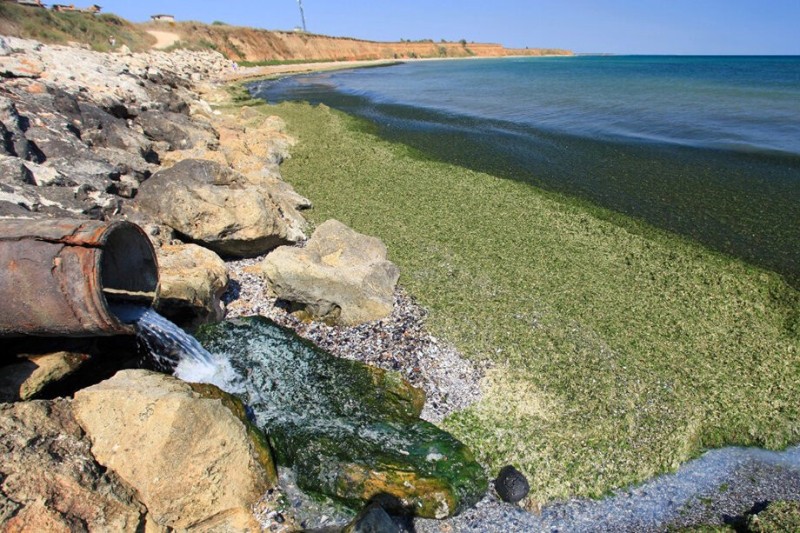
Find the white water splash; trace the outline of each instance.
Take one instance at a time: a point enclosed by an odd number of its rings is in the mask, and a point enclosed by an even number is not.
[[[124,304],[113,306],[113,312],[123,322],[133,325],[140,340],[144,343],[157,366],[163,369],[172,369],[174,375],[185,382],[212,384],[229,393],[243,392],[244,388],[243,382],[226,357],[218,354],[211,354],[193,337],[151,308]]]

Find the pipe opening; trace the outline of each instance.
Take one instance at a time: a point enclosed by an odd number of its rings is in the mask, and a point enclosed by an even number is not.
[[[121,304],[131,304],[150,307],[155,300],[158,282],[157,263],[153,249],[146,235],[136,225],[125,223],[112,225],[106,235],[100,262],[100,274],[103,294],[110,310],[117,316],[115,309]]]

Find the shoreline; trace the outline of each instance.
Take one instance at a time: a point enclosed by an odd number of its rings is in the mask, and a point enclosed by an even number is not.
[[[123,156],[125,149],[98,151],[66,126],[66,112],[103,117],[103,122],[74,120],[71,125],[91,140],[113,128],[146,144],[145,129],[156,137],[159,129],[144,120],[165,115],[182,125],[185,140],[161,141],[159,168],[142,159],[139,174],[119,175],[123,166],[100,169],[98,175],[76,177],[68,169],[57,184],[41,164],[16,162],[21,177],[8,182],[27,197],[5,194],[6,209],[54,208],[47,196],[60,187],[73,187],[67,178],[118,184],[109,192],[88,199],[97,205],[79,205],[64,188],[63,211],[94,208],[86,216],[128,217],[135,188],[156,172],[187,159],[206,159],[207,165],[255,164],[259,175],[282,176],[313,200],[312,223],[334,217],[384,241],[401,268],[403,289],[395,294],[397,315],[343,333],[319,324],[304,324],[283,313],[284,319],[341,354],[412,370],[413,378],[435,380],[441,402],[427,413],[475,450],[491,479],[497,466],[510,461],[525,468],[535,492],[521,504],[534,514],[563,494],[597,495],[634,477],[649,479],[654,471],[675,469],[675,462],[699,453],[717,438],[719,445],[738,437],[777,446],[791,438],[784,424],[793,419],[796,377],[790,370],[798,355],[791,328],[792,293],[771,274],[713,254],[656,230],[631,234],[589,209],[493,176],[422,158],[402,145],[388,143],[364,132],[355,119],[326,108],[295,104],[246,108],[219,85],[205,87],[204,96],[220,105],[214,110],[189,80],[211,75],[223,62],[215,55],[100,56],[85,52],[70,66],[48,54],[57,50],[29,44],[41,61],[10,65],[16,74],[12,117],[34,117],[48,126],[32,133],[65,132],[79,158]],[[522,515],[519,507],[500,503],[491,492],[476,508],[449,522],[429,522],[426,531],[477,529],[505,531]],[[250,259],[226,265],[217,256],[223,272],[230,270],[251,312],[277,312],[258,281],[245,276]],[[157,220],[137,218],[157,245],[190,247]],[[128,94],[130,110],[139,113],[141,131],[97,106],[114,106],[120,94]],[[288,530],[290,523],[270,503],[264,510],[265,527]],[[67,93],[90,83],[106,84],[107,92],[82,91],[92,97],[80,102]],[[652,343],[677,330],[694,341],[689,350],[678,343]],[[157,56],[173,82],[184,79],[178,92],[151,68]],[[256,139],[266,151],[245,159],[242,141]],[[38,137],[45,156],[65,148],[50,137]],[[186,116],[170,111],[146,114],[139,105],[182,108]],[[188,265],[173,270],[172,278],[187,278]],[[39,102],[56,101],[59,105],[43,113]],[[173,148],[191,142],[199,146],[180,151]],[[133,70],[143,77],[112,75]],[[28,78],[31,63],[41,71]],[[771,412],[772,402],[780,402],[782,410]],[[280,490],[263,495],[279,500]],[[237,312],[231,295],[231,317]],[[32,438],[22,448],[38,445]]]
[[[233,73],[226,73],[222,80],[227,83],[242,83],[254,81],[261,79],[272,79],[291,75],[308,74],[365,68],[399,65],[409,63],[470,60],[495,60],[521,58],[537,59],[542,58],[565,58],[578,57],[574,55],[544,54],[538,55],[479,56],[457,57],[437,57],[365,60],[326,61],[247,67],[239,66]]]
[[[782,274],[793,286],[800,289],[800,255],[794,245],[799,236],[791,223],[797,216],[795,176],[800,160],[796,155],[775,149],[722,148],[713,144],[683,142],[678,138],[659,141],[645,137],[602,134],[593,135],[563,128],[478,117],[446,106],[442,109],[421,105],[414,108],[414,101],[387,91],[392,97],[375,101],[370,97],[338,90],[333,86],[298,83],[288,79],[264,86],[265,97],[274,102],[295,98],[319,102],[366,119],[382,138],[404,144],[430,158],[507,179],[528,183],[541,189],[581,199],[623,216],[644,221],[648,224],[684,236],[722,254],[742,259],[752,265]],[[376,72],[377,81],[356,84],[380,88],[382,83],[391,83],[392,73]],[[563,63],[558,72],[570,67]]]
[[[391,254],[396,254],[398,250],[398,243],[411,244],[400,236],[392,236],[380,229],[381,225],[367,215],[369,210],[375,207],[373,202],[367,202],[368,206],[363,205],[365,197],[356,191],[357,198],[350,198],[346,199],[335,193],[334,187],[344,188],[344,176],[331,176],[329,170],[324,174],[335,182],[329,187],[314,181],[312,176],[315,172],[316,164],[311,162],[311,168],[302,169],[298,161],[302,161],[302,166],[309,166],[309,159],[324,161],[326,156],[317,157],[316,153],[326,138],[336,138],[340,143],[335,159],[337,163],[329,162],[321,165],[325,168],[332,168],[331,165],[341,166],[345,174],[349,176],[347,181],[350,192],[349,196],[354,194],[353,186],[358,190],[359,185],[354,185],[354,181],[360,182],[373,173],[385,175],[388,180],[392,176],[397,179],[393,170],[379,170],[370,166],[374,164],[372,160],[365,161],[362,156],[354,157],[354,162],[349,159],[352,155],[349,145],[350,141],[348,136],[354,135],[360,139],[353,147],[354,153],[365,154],[374,151],[382,155],[378,157],[383,160],[395,158],[401,153],[408,157],[407,150],[403,149],[396,145],[390,149],[385,141],[367,140],[368,135],[362,132],[354,133],[359,128],[353,126],[354,120],[346,118],[338,118],[340,113],[311,107],[304,104],[281,104],[277,106],[268,106],[263,110],[269,114],[277,114],[287,121],[289,132],[298,136],[301,141],[299,146],[306,146],[303,150],[293,149],[293,158],[286,162],[282,168],[286,180],[293,184],[297,189],[315,200],[315,209],[312,215],[312,220],[322,220],[329,217],[346,218],[346,222],[359,230],[379,236],[386,242]],[[412,268],[410,273],[408,264],[402,259],[399,263],[404,277],[400,280],[410,291],[421,299],[421,303],[428,309],[432,311],[431,316],[435,324],[433,330],[435,334],[451,340],[455,337],[457,346],[464,352],[464,339],[459,335],[450,335],[457,332],[458,328],[457,323],[462,322],[466,319],[471,324],[474,320],[462,315],[463,310],[449,308],[451,313],[455,312],[454,318],[450,319],[443,315],[448,313],[435,300],[431,301],[431,292],[421,289],[416,279],[421,274]],[[698,250],[698,245],[691,243],[684,242],[679,238],[657,231],[652,236],[647,230],[647,237],[641,236],[647,240],[654,238],[659,247],[669,241],[669,247],[677,246],[678,254],[683,255],[688,250]],[[433,162],[427,164],[413,159],[408,162],[409,169],[402,171],[414,174],[425,175],[430,167],[445,169],[449,165]],[[461,421],[454,424],[453,417],[445,421],[445,426],[449,431],[454,431],[458,437],[463,439],[465,429],[469,431],[469,426],[463,425]],[[559,497],[542,499],[535,495],[524,504],[531,510],[540,509],[538,502],[547,501],[558,501]],[[725,265],[740,264],[735,260],[716,256],[711,263],[717,265],[712,267],[726,269]],[[415,198],[419,202],[424,203],[429,200],[424,195],[420,196],[419,187],[409,186],[405,194]],[[559,216],[566,217],[571,217],[584,209],[573,205],[563,205],[558,209],[567,209]],[[460,174],[462,180],[466,177],[468,182],[479,178],[480,174],[462,169],[450,171]],[[337,133],[331,137],[327,127],[322,127],[328,121],[334,124],[341,122],[348,125],[344,129],[349,133],[344,133],[336,125],[334,129]],[[494,370],[489,380],[483,383],[489,385],[488,394],[497,395],[496,383],[498,378]],[[370,194],[377,194],[382,197],[402,194],[397,191],[381,191],[369,186]],[[442,250],[433,256],[429,256],[427,261],[432,269],[436,269],[435,263],[442,259]],[[297,128],[306,120],[312,120],[317,127],[313,133],[305,127]],[[684,457],[681,462],[685,462],[691,457],[697,457],[701,451],[695,449],[688,457]],[[542,400],[534,397],[528,400],[532,405],[541,405]],[[745,277],[748,277],[759,271],[747,267]],[[704,261],[712,258],[715,254],[708,252],[703,252]],[[466,266],[458,262],[451,267],[457,270]],[[474,347],[466,350],[466,353],[472,352],[471,358],[475,359]],[[476,407],[479,412],[487,407],[480,404]],[[391,218],[395,215],[384,212],[382,216]],[[515,416],[514,409],[503,414]],[[510,384],[513,390],[518,385],[513,380]],[[520,202],[505,202],[504,205],[514,205]],[[463,421],[463,412],[455,418]],[[395,222],[390,222],[389,226],[400,224],[399,220]],[[470,416],[474,416],[476,409],[472,408],[467,411],[473,412]],[[469,445],[475,449],[475,442],[468,441]],[[533,481],[531,486],[536,486],[542,482]],[[511,507],[505,510],[512,513],[516,511]],[[359,161],[359,167],[353,166],[355,160]],[[410,287],[406,284],[410,277],[412,282]],[[462,276],[458,274],[457,279],[464,281]],[[542,406],[535,409],[548,409],[548,407]],[[502,182],[494,184],[493,188],[502,184]],[[482,356],[477,359],[493,359]],[[651,479],[651,476],[645,476],[643,480]],[[452,187],[446,186],[445,189],[452,191]],[[535,416],[543,415],[537,410]],[[609,223],[605,221],[600,224],[605,226]],[[540,316],[534,323],[543,320]],[[459,254],[451,250],[448,254]],[[507,369],[502,371],[501,375],[506,374]],[[436,187],[437,190],[443,190],[442,187]],[[625,483],[617,486],[629,486]],[[342,205],[336,204],[344,200]],[[590,224],[594,224],[600,221],[594,221]],[[444,252],[445,258],[449,252]],[[495,296],[491,301],[497,301]],[[516,185],[512,189],[519,189]],[[495,423],[500,422],[493,418]],[[448,261],[453,262],[454,257]],[[369,167],[365,171],[364,166]],[[426,247],[432,246],[427,243]],[[450,329],[455,326],[456,330]],[[408,184],[407,179],[404,183]],[[627,238],[631,237],[630,233]]]

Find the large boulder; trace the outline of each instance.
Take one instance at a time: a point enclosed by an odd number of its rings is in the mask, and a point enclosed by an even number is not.
[[[92,455],[89,442],[74,417],[68,400],[60,399],[53,401],[34,401],[0,405],[0,449],[2,453],[0,464],[0,531],[50,531],[57,532],[80,531],[118,531],[132,532],[144,530],[147,510],[136,498],[134,492],[112,472],[108,472],[97,463]]]
[[[235,256],[242,257],[260,255],[280,245],[295,242],[302,238],[284,218],[279,207],[269,196],[249,182],[243,175],[213,161],[189,159],[181,161],[169,168],[158,172],[141,184],[136,200],[138,208],[142,213],[151,217],[157,222],[169,226],[190,240],[207,247],[225,256]]]
[[[277,481],[269,450],[262,436],[247,423],[242,403],[212,386],[203,386],[198,393],[190,385],[170,376],[142,370],[122,370],[110,379],[75,393],[74,414],[92,442],[92,452],[98,461],[133,487],[157,524],[178,530],[215,523],[222,531],[228,519],[240,522],[260,496]],[[234,406],[239,416],[234,415],[229,406]]]
[[[226,289],[229,279],[224,261],[212,251],[194,244],[165,245],[157,249],[160,284],[158,311],[176,322],[194,325],[221,320],[224,315],[224,305],[221,301],[222,295]]]
[[[379,239],[358,233],[336,220],[329,220],[318,227],[304,248],[280,247],[268,255],[262,263],[261,269],[271,289],[279,299],[291,302],[300,313],[312,318],[343,325],[353,325],[383,318],[391,313],[393,305],[393,293],[399,277],[399,269],[387,259],[387,249]]]

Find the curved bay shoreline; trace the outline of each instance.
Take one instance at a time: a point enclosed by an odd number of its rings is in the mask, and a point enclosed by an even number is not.
[[[492,360],[504,368],[503,358],[493,358],[483,350],[492,343],[481,341],[477,346],[464,338],[463,328],[459,329],[446,315],[447,311],[442,306],[442,300],[437,294],[431,299],[431,293],[439,291],[421,289],[420,277],[431,276],[430,271],[436,270],[437,266],[431,264],[427,269],[420,263],[421,259],[405,248],[409,247],[409,235],[389,235],[387,228],[418,228],[424,241],[433,228],[412,217],[404,221],[393,209],[378,208],[378,201],[370,201],[366,192],[378,196],[382,206],[393,201],[399,202],[402,207],[408,208],[411,201],[422,203],[430,202],[433,195],[420,194],[421,187],[409,186],[405,194],[398,194],[399,187],[389,186],[390,190],[380,191],[376,185],[383,179],[388,183],[397,178],[397,166],[380,167],[368,154],[375,153],[383,160],[408,159],[399,165],[403,171],[418,174],[428,181],[430,173],[438,177],[448,172],[458,175],[438,188],[426,180],[424,186],[434,188],[442,202],[439,209],[446,209],[453,199],[450,192],[457,189],[449,188],[460,179],[465,179],[468,188],[472,186],[471,181],[478,181],[485,176],[418,157],[413,151],[398,145],[391,145],[370,135],[371,129],[369,125],[347,118],[339,118],[338,114],[324,108],[310,108],[306,105],[292,104],[283,104],[269,109],[269,113],[276,113],[287,121],[289,131],[300,139],[299,149],[293,150],[293,159],[286,162],[283,169],[286,179],[315,201],[315,213],[311,218],[315,220],[323,220],[327,217],[340,217],[361,230],[380,236],[388,244],[391,254],[399,251],[403,258],[398,261],[404,274],[401,280],[412,294],[416,295],[424,306],[432,311],[432,329],[437,335],[454,341],[462,352],[472,352],[471,357],[483,361]],[[730,280],[724,272],[731,269],[740,272],[744,277],[754,279],[756,284],[777,284],[777,294],[784,291],[788,294],[787,306],[781,314],[787,322],[781,322],[790,329],[780,334],[787,351],[786,363],[796,358],[798,345],[797,337],[791,333],[793,298],[797,298],[796,291],[771,276],[737,261],[704,250],[696,244],[649,227],[636,221],[623,225],[637,238],[641,238],[651,248],[665,247],[672,261],[678,258],[680,263],[693,263],[688,258],[693,255],[696,262],[724,275],[720,297],[732,287],[724,287]],[[649,522],[631,518],[629,522],[614,522],[624,529],[639,530],[647,525],[646,530],[663,530],[671,524],[686,526],[702,523],[722,524],[732,516],[741,516],[758,503],[760,495],[767,493],[771,494],[770,498],[797,499],[794,483],[785,483],[786,478],[772,481],[762,478],[763,483],[757,488],[742,487],[740,492],[735,488],[726,490],[728,507],[719,506],[717,514],[711,513],[688,512],[675,506],[671,515],[664,514],[657,520]],[[490,498],[479,505],[480,510],[469,511],[461,520],[456,518],[452,525],[459,530],[484,527],[488,530],[502,530],[510,525],[503,520],[518,514],[518,510]],[[526,502],[527,508],[538,511],[547,508],[549,512],[541,514],[551,518],[530,522],[522,518],[518,525],[524,524],[534,529],[556,527],[566,531],[578,526],[573,522],[553,520],[559,509],[573,509],[566,513],[581,516],[577,509],[584,506],[593,507],[593,503],[578,499],[565,503],[550,503],[543,506],[537,498],[531,498]],[[573,202],[560,196],[541,193],[546,202],[551,201],[564,211],[564,216],[586,221],[588,215],[590,232],[599,214],[600,226],[613,226],[619,215],[608,216],[603,211],[586,206],[585,202]],[[437,250],[431,242],[424,242],[427,249],[436,253],[428,255],[431,263],[441,263],[449,272],[448,277],[454,274],[462,281],[469,270],[459,259],[460,251],[445,246]],[[622,510],[631,516],[637,515],[632,509],[638,500],[633,495],[638,489],[634,488],[624,491],[629,495],[621,499],[627,502],[602,500],[597,504],[601,509],[605,504],[612,510]],[[464,425],[457,415],[455,424],[452,418],[445,420],[445,426],[460,437],[470,430],[468,425]],[[736,463],[740,453],[734,447],[721,450],[722,456],[714,456],[718,462],[724,454],[731,453],[731,462]],[[461,307],[451,310],[463,321],[475,320]],[[587,519],[583,530],[604,529],[599,523]],[[490,376],[490,380],[483,383],[490,385],[490,394],[496,393],[497,376]],[[688,313],[684,320],[694,320],[699,318],[693,310],[682,309]],[[719,486],[727,484],[726,479],[737,477],[729,472],[720,478]],[[669,275],[663,271],[655,271],[655,276],[665,276],[672,281],[678,274]],[[704,468],[687,462],[681,471]],[[701,451],[695,447],[680,463],[696,455]],[[686,370],[690,372],[697,359],[689,359],[686,363]],[[724,381],[719,386],[737,386],[735,381]],[[543,317],[534,315],[531,320],[534,327]],[[349,192],[345,195],[334,192],[335,187]],[[317,158],[313,152],[326,152],[330,153]],[[672,470],[678,465],[673,462],[671,467],[660,467],[664,470]],[[679,475],[674,482],[680,484],[685,483]],[[314,124],[312,133],[304,122]],[[789,379],[796,383],[796,375],[790,373]],[[423,526],[417,527],[430,527],[431,532],[437,530],[435,525]],[[488,301],[497,301],[498,295],[494,294]],[[561,496],[544,500],[561,501]],[[467,209],[468,213],[478,216],[478,212]],[[488,516],[494,516],[496,529],[492,529],[493,520]],[[724,440],[708,447],[724,445]],[[349,182],[345,175],[353,176],[353,181]],[[499,344],[503,349],[507,349],[509,344]],[[709,498],[695,493],[695,498]],[[567,223],[563,229],[573,231]],[[614,515],[612,511],[607,517],[610,521]],[[688,276],[697,276],[695,272],[688,272]],[[632,234],[623,232],[629,240]],[[467,271],[462,274],[457,271],[462,268]],[[513,416],[515,407],[507,413]],[[476,516],[484,516],[487,520],[483,521]],[[534,410],[537,400],[532,398]],[[350,149],[351,142],[358,146]],[[493,206],[501,205],[492,200]],[[607,245],[601,238],[601,246]],[[624,482],[615,486],[627,486]],[[328,129],[327,123],[335,124]],[[645,475],[640,481],[651,477]],[[327,180],[331,182],[327,185],[322,184]],[[764,335],[773,335],[765,330]],[[344,196],[355,196],[346,200]],[[787,453],[787,457],[793,457],[792,453]],[[670,481],[659,482],[668,485]],[[330,144],[335,139],[338,144]],[[492,181],[498,178],[487,177]],[[706,464],[701,460],[698,465]]]
[[[480,193],[473,198],[490,205],[498,219],[504,219],[502,198],[530,198],[523,189],[507,190],[497,179],[470,173],[465,176],[451,167],[443,167],[434,162],[420,162],[412,157],[399,163],[410,177],[434,188],[431,195],[420,194],[420,188],[408,187],[404,196],[402,188],[411,183],[400,180],[398,189],[383,181],[395,177],[394,170],[382,176],[372,157],[395,159],[402,148],[391,148],[363,137],[356,139],[357,152],[351,151],[352,138],[329,134],[342,132],[332,129],[326,109],[307,110],[301,106],[258,107],[258,111],[286,115],[290,135],[298,131],[299,146],[291,151],[293,158],[288,165],[287,181],[293,180],[300,192],[315,190],[311,180],[322,182],[330,178],[336,188],[348,183],[340,179],[364,180],[364,171],[377,178],[378,188],[369,188],[374,201],[367,201],[360,191],[343,188],[352,203],[344,202],[329,190],[315,189],[319,194],[307,193],[318,207],[312,218],[320,222],[337,211],[357,228],[372,231],[389,241],[390,252],[401,257],[404,274],[403,285],[409,293],[420,299],[421,308],[401,290],[396,294],[397,313],[391,319],[361,328],[332,328],[305,324],[283,315],[287,323],[333,351],[400,370],[426,388],[432,401],[427,413],[430,420],[444,420],[445,426],[461,434],[481,453],[486,465],[500,461],[530,458],[530,451],[515,456],[514,446],[524,446],[532,428],[528,424],[504,426],[508,421],[518,424],[532,420],[548,431],[546,439],[576,428],[554,425],[553,416],[568,420],[567,411],[561,412],[560,397],[570,391],[546,389],[542,380],[528,381],[534,369],[525,369],[525,353],[515,353],[512,345],[521,334],[545,335],[545,339],[575,348],[575,357],[565,360],[554,359],[550,372],[559,372],[559,362],[580,365],[601,364],[578,375],[570,387],[581,383],[584,378],[601,380],[597,385],[601,393],[608,393],[602,380],[622,368],[611,342],[606,343],[595,330],[597,323],[587,328],[576,322],[564,322],[563,318],[573,316],[533,291],[524,295],[534,295],[532,304],[509,313],[507,308],[485,310],[491,314],[502,314],[524,324],[522,329],[486,321],[487,315],[471,315],[457,289],[459,285],[476,293],[469,302],[499,303],[511,293],[500,284],[492,269],[501,271],[507,268],[509,257],[492,248],[482,248],[486,243],[471,232],[456,233],[443,212],[441,220],[405,221],[390,207],[395,203],[403,210],[420,203],[425,210],[460,209],[460,223],[469,222],[468,216],[485,214],[473,204],[451,204],[454,197],[452,185],[465,178],[466,193]],[[610,528],[625,530],[661,530],[672,524],[722,523],[725,515],[745,512],[764,499],[798,499],[797,450],[793,449],[785,453],[789,462],[761,452],[747,452],[760,460],[754,466],[735,449],[726,449],[709,455],[715,458],[685,465],[676,478],[678,486],[704,468],[710,471],[702,485],[689,483],[707,492],[686,495],[683,502],[706,497],[715,490],[731,502],[711,505],[712,512],[683,515],[683,522],[675,518],[687,506],[675,505],[659,515],[650,508],[642,507],[649,515],[642,517],[632,510],[641,502],[656,501],[656,507],[662,503],[659,493],[678,502],[668,477],[625,491],[621,497],[604,500],[571,500],[566,503],[539,503],[558,501],[559,483],[578,481],[587,476],[585,471],[561,473],[555,463],[548,466],[555,488],[551,494],[547,479],[537,479],[537,494],[523,504],[534,514],[526,513],[517,507],[501,503],[491,494],[474,509],[447,521],[417,521],[412,527],[419,531],[508,530],[602,530]],[[679,242],[676,254],[679,260],[687,260],[687,254],[700,253],[702,261],[690,265],[710,268],[724,286],[745,289],[744,297],[760,305],[766,301],[755,299],[750,285],[732,285],[728,275],[739,274],[757,285],[755,289],[773,291],[780,298],[768,310],[770,317],[784,316],[786,305],[780,301],[784,287],[771,274],[705,255],[694,246]],[[555,236],[560,245],[575,245],[578,241],[569,241],[575,232],[586,234],[584,244],[609,233],[613,241],[626,233],[594,218],[596,214],[576,205],[545,197],[534,205],[560,221],[564,234]],[[281,314],[263,294],[241,290],[249,283],[242,268],[246,263],[235,264],[228,262],[228,270],[239,283],[239,305],[262,314]],[[649,243],[661,252],[668,248],[660,235],[652,236],[646,228],[632,240],[634,256],[624,258],[635,261],[651,259],[642,243]],[[501,440],[488,442],[506,446],[495,456],[489,455],[477,430],[495,431]],[[268,529],[285,529],[280,516],[272,512],[263,515],[263,526]],[[487,254],[490,260],[473,269],[469,263],[476,259],[464,253],[477,244],[480,255]],[[635,378],[619,381],[611,380],[610,385],[621,385],[622,393],[636,393]],[[224,97],[215,102],[219,109],[239,111],[242,101],[232,106]],[[481,401],[478,389],[481,385],[490,397],[499,398],[500,406]],[[596,487],[622,486],[618,478],[600,479]],[[764,483],[747,485],[753,470],[764,475]],[[792,344],[786,344],[786,361],[794,363],[797,354]],[[445,174],[455,174],[438,189],[430,178],[438,178]],[[783,442],[788,437],[778,428],[771,444]],[[520,276],[518,292],[531,289],[525,276]],[[408,251],[415,248],[419,239],[424,253],[421,259]],[[465,360],[457,349],[436,339],[451,341],[473,360]],[[563,327],[567,336],[578,331],[580,335],[559,341],[558,333]],[[231,317],[236,314],[237,300],[232,296],[229,300]],[[577,483],[577,494],[597,490]],[[669,470],[675,458],[671,457],[657,467]],[[781,388],[775,398],[783,402],[787,391]],[[634,473],[640,478],[647,478],[647,467]],[[323,156],[334,155],[332,159],[314,159],[314,150]],[[697,454],[698,449],[695,442],[685,455]],[[665,449],[686,443],[680,440],[666,444]],[[763,418],[756,425],[756,432],[765,430]],[[466,225],[472,232],[493,230]],[[538,473],[529,462],[526,466],[529,475]],[[686,385],[670,374],[674,386]],[[521,374],[510,372],[516,365],[526,372]],[[473,419],[458,418],[465,409]],[[770,374],[757,386],[762,386],[776,375]],[[487,421],[500,421],[500,426],[486,426]],[[740,386],[738,382],[724,381],[725,386]],[[394,336],[412,332],[399,342]],[[601,457],[604,450],[600,446],[593,457]],[[317,135],[308,135],[308,128],[319,130]],[[446,241],[454,235],[459,239],[454,244]],[[722,484],[731,484],[728,490],[718,490]],[[550,460],[559,458],[547,455],[552,449],[542,455]],[[572,439],[578,441],[587,436],[579,434]],[[563,461],[575,461],[574,457],[564,456]],[[787,381],[795,379],[794,374],[786,374]],[[543,351],[536,356],[546,357],[550,352]],[[585,342],[589,350],[581,349],[580,342]],[[693,437],[692,430],[681,435]],[[660,260],[676,260],[671,255]],[[679,402],[678,407],[692,407]],[[564,297],[581,297],[579,293]],[[563,218],[556,214],[564,209]],[[575,273],[564,265],[568,274]],[[508,235],[495,235],[501,240]],[[588,269],[592,262],[581,265]]]

